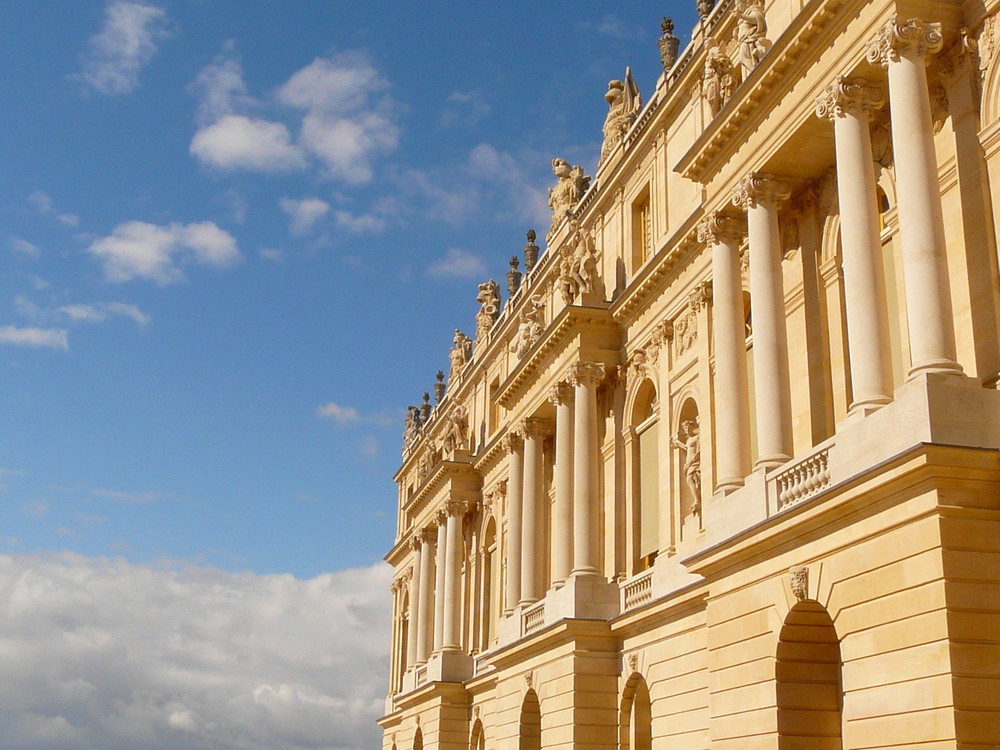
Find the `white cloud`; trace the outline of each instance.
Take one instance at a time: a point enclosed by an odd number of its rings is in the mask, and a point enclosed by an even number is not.
[[[438,124],[443,128],[466,127],[472,127],[476,125],[490,114],[491,107],[480,91],[476,90],[468,91],[455,91],[447,97],[446,104]]]
[[[458,248],[451,248],[446,251],[445,256],[432,263],[427,270],[428,275],[442,278],[446,277],[468,279],[484,278],[487,274],[487,270],[483,260],[471,252]]]
[[[73,322],[100,323],[105,321],[112,317],[125,317],[132,320],[141,327],[147,325],[150,321],[150,317],[134,305],[117,302],[103,302],[91,304],[73,304],[60,307],[57,312],[66,316]]]
[[[230,40],[224,44],[222,51],[213,62],[201,70],[192,87],[200,99],[198,114],[199,121],[206,125],[213,122],[225,115],[237,113],[260,105],[250,94],[243,77],[242,61],[236,50],[235,43]]]
[[[0,327],[0,344],[9,344],[19,346],[68,350],[68,332],[64,329],[30,327],[20,328],[8,325]]]
[[[32,243],[18,237],[11,237],[10,244],[11,249],[16,253],[33,257],[37,257],[40,255],[40,251],[38,247]]]
[[[45,191],[37,190],[30,194],[27,198],[28,202],[37,209],[39,213],[46,214],[54,210],[53,202],[51,198]]]
[[[50,503],[37,500],[32,500],[25,503],[22,507],[23,513],[30,518],[38,519],[48,514],[51,508],[51,504]]]
[[[308,750],[378,747],[380,732],[374,721],[382,712],[388,664],[390,567],[384,564],[326,574],[304,581],[288,575],[233,574],[204,568],[166,570],[132,565],[121,560],[89,559],[67,553],[52,557],[0,556],[0,674],[0,726],[4,726],[4,750],[34,750],[44,747],[90,750],[175,750],[207,746],[220,750]]]
[[[261,248],[259,251],[259,255],[261,259],[277,263],[284,261],[284,253],[282,250],[274,248]]]
[[[59,223],[70,228],[75,228],[79,226],[80,220],[76,214],[70,213],[63,213],[56,216],[56,218]]]
[[[330,204],[320,198],[309,198],[298,200],[283,197],[280,201],[280,208],[290,216],[290,230],[293,234],[300,235],[308,233],[320,219],[324,217],[330,210]]]
[[[278,98],[281,103],[304,111],[300,139],[302,145],[321,161],[330,176],[352,184],[369,182],[373,175],[373,160],[393,150],[398,144],[399,130],[391,118],[392,102],[387,93],[388,83],[362,54],[346,53],[328,58],[318,58],[294,74],[278,92]]]
[[[196,132],[190,145],[190,152],[197,158],[208,165],[222,169],[268,172],[281,172],[304,168],[308,164],[300,149],[291,142],[291,136],[286,126],[281,123],[252,118],[244,115],[229,114]]]
[[[159,493],[149,491],[138,493],[132,493],[106,489],[98,489],[93,491],[94,495],[126,504],[132,505],[139,504],[147,504],[155,501],[164,496]]]
[[[353,233],[380,233],[386,228],[386,220],[378,216],[367,214],[356,215],[344,210],[336,210],[334,213],[334,220],[337,226]]]
[[[321,418],[329,418],[336,422],[343,423],[353,423],[360,422],[361,418],[358,410],[352,407],[342,406],[332,401],[320,407],[317,411],[317,416]]]
[[[152,59],[157,52],[157,41],[167,34],[167,16],[163,9],[146,3],[123,0],[116,0],[106,5],[104,25],[99,33],[89,40],[88,48],[83,60],[83,71],[76,77],[93,89],[105,95],[128,94],[139,86],[139,73]]]
[[[137,278],[148,279],[163,285],[184,279],[184,274],[174,261],[182,254],[191,256],[200,264],[226,268],[242,258],[232,235],[210,222],[204,222],[182,225],[177,223],[161,226],[139,221],[132,221],[116,225],[112,235],[96,239],[87,250],[102,262],[105,277],[108,281],[118,283]]]

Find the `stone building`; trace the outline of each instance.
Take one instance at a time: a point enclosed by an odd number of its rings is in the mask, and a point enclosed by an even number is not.
[[[848,0],[701,1],[692,43],[679,51],[664,22],[663,74],[645,99],[628,72],[609,85],[601,162],[593,176],[559,158],[553,161],[552,220],[543,254],[529,236],[523,274],[513,259],[504,303],[497,283],[481,285],[474,339],[456,331],[450,373],[407,419],[399,486],[398,533],[387,559],[395,569],[391,682],[382,725],[385,750],[585,748],[995,748],[1000,746],[1000,302],[996,232],[1000,187],[999,1]]]

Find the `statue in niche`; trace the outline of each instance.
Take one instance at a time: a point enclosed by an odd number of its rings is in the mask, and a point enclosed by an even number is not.
[[[557,185],[549,190],[549,204],[553,211],[552,221],[548,237],[552,237],[564,218],[571,214],[572,209],[581,198],[589,186],[589,178],[584,173],[581,166],[570,166],[566,159],[557,158],[552,161],[553,171],[557,178]]]
[[[509,298],[514,296],[520,288],[522,277],[522,273],[518,270],[519,260],[517,256],[512,256],[509,263],[510,267],[506,276],[508,292]]]
[[[453,346],[449,354],[449,357],[451,365],[449,375],[449,384],[454,383],[471,357],[471,350],[472,340],[456,328],[453,340]]]
[[[404,450],[409,449],[417,438],[419,433],[420,423],[419,409],[415,406],[409,406],[404,426],[403,439],[403,446]]]
[[[510,349],[518,358],[522,358],[540,337],[544,329],[544,302],[541,297],[537,296],[531,298],[522,312],[517,332],[512,342]]]
[[[671,18],[665,16],[661,22],[662,35],[658,42],[658,46],[664,71],[668,73],[676,62],[678,56],[680,40],[674,33],[674,24]]]
[[[606,158],[619,144],[634,121],[641,107],[641,96],[637,85],[632,76],[630,67],[626,67],[625,81],[613,80],[609,82],[605,98],[609,105],[609,110],[603,126],[604,140],[602,147],[599,163],[603,162]]]
[[[448,431],[444,440],[444,447],[447,452],[452,453],[457,450],[463,450],[467,448],[469,437],[469,426],[467,409],[461,405],[456,405],[451,412],[449,419],[449,424]]]
[[[500,308],[500,290],[499,285],[492,278],[487,282],[479,285],[478,290],[477,301],[482,305],[476,316],[476,340],[483,340],[492,328],[499,316]]]
[[[740,65],[743,69],[743,79],[747,77],[771,47],[771,42],[766,38],[767,26],[762,0],[737,0],[735,11],[737,16],[737,26],[735,32],[738,44]]]
[[[722,49],[719,41],[710,39],[705,64],[702,85],[702,91],[710,110],[711,116],[714,118],[732,95],[735,88],[735,78],[733,74],[732,62]]]
[[[682,421],[678,435],[672,439],[672,444],[680,450],[684,451],[685,455],[683,468],[685,479],[691,492],[693,503],[692,512],[697,514],[701,512],[701,483],[699,427],[696,418]]]

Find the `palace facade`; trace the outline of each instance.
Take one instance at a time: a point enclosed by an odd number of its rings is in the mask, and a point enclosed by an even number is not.
[[[513,258],[505,295],[494,281],[480,285],[474,334],[456,332],[448,376],[408,415],[399,483],[398,532],[387,559],[395,569],[391,679],[382,725],[385,750],[534,750],[538,748],[717,749],[1000,748],[1000,295],[996,234],[1000,187],[999,0],[727,0],[715,6],[702,0],[691,44],[680,51],[668,18],[659,45],[665,71],[644,101],[629,72],[609,85],[601,162],[593,176],[559,158],[553,161],[552,218],[543,254],[531,232],[522,258]]]

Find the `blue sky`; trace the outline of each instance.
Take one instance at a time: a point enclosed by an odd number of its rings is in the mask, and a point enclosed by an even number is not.
[[[684,44],[694,21],[694,4],[582,1],[521,4],[288,2],[268,0],[14,0],[4,3],[0,30],[0,253],[6,272],[0,276],[0,556],[0,601],[11,608],[22,590],[61,592],[86,599],[130,622],[118,585],[129,580],[171,588],[170,613],[216,606],[219,585],[240,601],[289,596],[288,616],[375,580],[378,600],[362,604],[385,614],[386,573],[378,564],[394,537],[397,468],[405,408],[430,389],[457,327],[472,332],[477,284],[491,277],[501,282],[529,227],[545,232],[551,158],[560,155],[593,171],[599,151],[607,82],[630,66],[644,94],[662,71],[656,46],[661,15],[671,14]],[[177,707],[173,691],[138,681],[135,695],[159,694],[164,738],[131,734],[96,709],[38,704],[17,714],[26,747],[174,747],[171,732],[197,732],[197,707]],[[313,736],[211,737],[212,747],[319,747],[325,724]],[[248,676],[252,695],[337,696],[293,669],[286,683],[263,690]],[[368,728],[385,680],[378,674],[355,713]],[[301,726],[300,705],[326,706],[320,698],[291,698],[290,725]],[[339,747],[374,742],[372,730],[349,730]],[[382,646],[358,651],[384,666]],[[31,615],[57,617],[56,603]],[[208,630],[191,636],[211,643]]]

